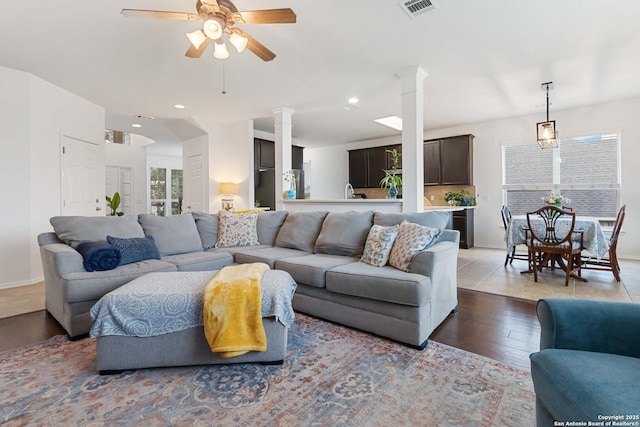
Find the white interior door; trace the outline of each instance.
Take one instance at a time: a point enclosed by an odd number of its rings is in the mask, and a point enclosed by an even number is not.
[[[62,177],[61,181],[62,215],[100,216],[105,214],[103,196],[103,191],[99,188],[102,180],[103,171],[99,170],[99,151],[100,147],[96,144],[63,135],[61,139],[62,149]]]
[[[116,192],[119,192],[121,199],[121,203],[117,210],[129,215],[133,212],[132,205],[133,196],[132,191],[132,168],[128,167],[107,166],[105,176],[105,185],[106,195],[110,197]],[[104,202],[108,213],[110,208]]]
[[[187,185],[184,186],[185,194],[185,212],[204,212],[203,208],[204,192],[204,187],[203,166],[202,155],[188,156],[188,172]]]

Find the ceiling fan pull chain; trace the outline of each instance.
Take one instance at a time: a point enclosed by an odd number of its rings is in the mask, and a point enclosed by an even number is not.
[[[221,62],[222,62],[222,92],[221,92],[223,95],[226,94],[225,83],[225,64],[226,60],[223,59]]]

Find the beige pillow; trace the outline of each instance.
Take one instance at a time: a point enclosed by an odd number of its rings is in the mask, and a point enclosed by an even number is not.
[[[259,245],[257,233],[257,226],[258,212],[236,213],[221,210],[218,214],[218,230],[217,241],[214,246],[217,248],[222,248]]]
[[[441,234],[442,230],[437,228],[432,228],[404,221],[399,226],[399,233],[393,245],[389,260],[389,265],[404,271],[409,271],[411,261],[415,255],[431,246]]]
[[[399,225],[386,227],[378,225],[373,225],[369,232],[365,243],[364,252],[361,258],[361,261],[378,267],[381,267],[387,264],[394,242],[398,235],[399,231]]]

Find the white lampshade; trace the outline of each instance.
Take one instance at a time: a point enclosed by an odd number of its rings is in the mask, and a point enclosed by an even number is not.
[[[222,34],[223,29],[221,24],[216,20],[210,19],[205,22],[203,27],[203,31],[206,36],[211,39],[216,40],[220,38]]]
[[[190,33],[186,33],[186,35],[191,43],[195,49],[199,49],[199,48],[206,39],[206,37],[202,30],[197,30],[195,31]]]
[[[216,40],[215,44],[214,57],[220,59],[225,59],[229,57],[229,53],[224,42],[221,40]]]
[[[233,195],[238,194],[239,189],[238,184],[232,183],[220,183],[219,186],[219,194],[224,195]]]
[[[236,49],[238,53],[242,52],[246,47],[248,43],[248,39],[235,32],[232,32],[229,36],[229,40],[231,43]]]

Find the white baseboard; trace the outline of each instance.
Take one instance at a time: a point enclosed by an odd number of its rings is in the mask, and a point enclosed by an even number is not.
[[[22,286],[26,286],[36,284],[44,281],[44,277],[39,277],[32,281],[9,282],[7,283],[0,283],[0,289],[6,289],[18,287]]]

